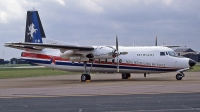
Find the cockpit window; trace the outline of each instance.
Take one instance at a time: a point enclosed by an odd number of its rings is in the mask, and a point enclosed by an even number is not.
[[[160,56],[165,56],[165,52],[160,52]]]
[[[171,56],[177,56],[175,52],[171,51],[167,53]]]

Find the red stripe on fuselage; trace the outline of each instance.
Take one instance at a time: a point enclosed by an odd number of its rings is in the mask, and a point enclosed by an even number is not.
[[[34,58],[43,59],[50,59],[48,60],[53,59],[55,62],[56,60],[61,61],[71,61],[68,59],[64,59],[60,57],[56,56],[49,55],[43,54],[39,54],[27,52],[23,52],[22,55],[22,57]],[[166,67],[152,66],[142,65],[136,64],[124,63],[120,63],[120,66],[133,66],[142,67],[146,68],[144,67],[149,68],[161,68],[165,69],[164,68],[170,69],[174,68],[172,69],[177,69],[179,68],[170,67]],[[100,61],[100,62],[96,60],[94,62],[95,64],[104,64],[117,65],[116,61],[115,63],[109,62],[106,63],[105,61]],[[90,63],[93,61],[89,61]]]
[[[60,57],[56,56],[48,55],[42,54],[38,54],[26,52],[23,52],[22,55],[22,57],[34,58],[43,59],[52,59],[52,58],[56,60],[65,61],[70,61],[68,59],[64,59]]]

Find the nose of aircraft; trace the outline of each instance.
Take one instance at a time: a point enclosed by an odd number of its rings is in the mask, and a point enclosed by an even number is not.
[[[196,63],[195,61],[190,59],[189,62],[190,67],[192,67],[197,64]]]

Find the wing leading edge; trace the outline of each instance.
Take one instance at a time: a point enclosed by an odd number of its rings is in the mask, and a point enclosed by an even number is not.
[[[5,45],[3,46],[19,49],[24,50],[28,49],[33,50],[41,50],[45,48],[58,49],[60,49],[61,52],[63,52],[67,50],[72,50],[85,51],[89,51],[94,50],[94,48],[90,46],[83,46],[67,45],[52,44],[36,43],[22,43],[18,42],[20,43],[5,43]]]

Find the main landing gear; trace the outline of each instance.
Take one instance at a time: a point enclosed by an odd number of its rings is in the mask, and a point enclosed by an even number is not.
[[[182,80],[182,78],[186,75],[182,72],[181,72],[177,74],[176,77],[177,80]]]
[[[132,76],[131,75],[130,73],[122,73],[122,79],[128,79]]]
[[[81,77],[81,81],[83,82],[91,80],[91,78],[90,74],[82,74]]]
[[[83,82],[92,80],[91,79],[91,78],[90,74],[89,74],[92,68],[93,64],[94,61],[92,59],[92,62],[91,67],[89,71],[88,72],[86,68],[87,66],[87,62],[85,60],[84,65],[84,72],[81,76],[81,81]]]

